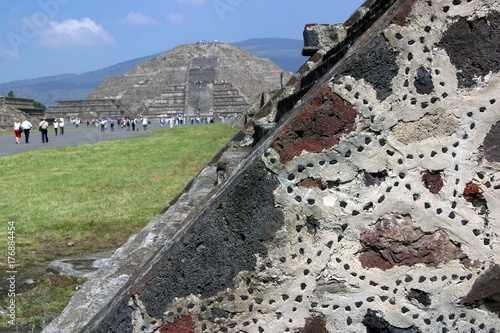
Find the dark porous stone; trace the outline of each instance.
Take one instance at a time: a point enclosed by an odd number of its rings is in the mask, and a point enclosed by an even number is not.
[[[377,98],[382,101],[392,94],[392,80],[397,75],[399,68],[396,62],[396,54],[391,48],[383,37],[380,36],[375,38],[368,48],[364,52],[360,50],[349,63],[348,67],[343,72],[344,75],[348,75],[358,80],[362,79],[371,84],[377,93]]]
[[[417,93],[426,95],[431,93],[434,89],[434,85],[432,81],[432,77],[429,70],[422,66],[418,68],[415,78],[414,83]]]
[[[414,4],[418,0],[406,0],[408,1],[404,1],[398,11],[394,16],[391,23],[393,23],[402,26],[406,26],[409,21],[411,16],[410,16],[412,8]]]
[[[295,157],[300,155],[304,151],[316,153],[332,147],[339,142],[340,138],[354,130],[358,113],[355,109],[336,94],[332,92],[329,86],[325,84],[303,108],[298,115],[290,119],[285,127],[281,129],[276,138],[271,145],[279,155],[281,163],[286,163]]]
[[[123,298],[116,304],[116,308],[120,311],[107,311],[105,317],[100,320],[98,326],[94,327],[88,327],[83,331],[94,333],[120,332],[125,333],[133,333],[132,316],[133,309],[128,306],[128,298]]]
[[[184,233],[181,241],[176,242],[164,252],[162,257],[150,271],[150,276],[138,292],[149,314],[157,318],[161,317],[172,300],[176,297],[180,298],[192,294],[208,297],[221,290],[233,287],[233,279],[241,270],[255,270],[256,254],[265,257],[267,253],[265,242],[271,240],[277,231],[283,224],[283,213],[275,208],[273,192],[278,185],[278,180],[266,171],[262,161],[258,161],[254,164],[248,166],[248,171],[238,182],[234,184],[206,210],[198,216]],[[201,245],[205,246],[203,251],[196,251]]]
[[[160,329],[160,332],[181,333],[188,332],[193,332],[194,330],[194,323],[193,319],[191,315],[185,315],[180,318],[176,318],[172,323],[167,323],[163,325]]]
[[[397,214],[388,219],[381,219],[374,225],[372,229],[362,234],[360,240],[362,247],[361,253],[359,259],[363,267],[373,268],[376,267],[384,270],[389,269],[395,266],[411,266],[418,263],[422,263],[428,266],[436,266],[445,261],[458,259],[464,264],[469,264],[470,260],[461,250],[459,246],[455,245],[444,231],[439,230],[432,233],[425,233],[415,226],[410,216],[397,215]]]
[[[328,333],[328,330],[326,328],[326,320],[323,314],[319,313],[313,313],[310,317],[306,319],[306,321],[305,326],[297,330],[296,333]]]
[[[406,328],[399,328],[390,324],[388,321],[383,318],[383,314],[379,311],[368,309],[366,314],[363,319],[362,323],[366,328],[366,333],[417,333],[421,332],[419,329],[413,326]]]
[[[495,313],[500,317],[500,265],[496,264],[489,269],[477,278],[468,294],[460,301],[461,304],[470,305],[474,307],[479,307],[483,305],[489,310]]]
[[[427,307],[431,305],[432,303],[430,296],[428,293],[417,289],[411,288],[407,294],[408,299],[414,299],[423,305]]]
[[[500,13],[496,12],[492,12],[488,16],[479,18],[471,22],[466,18],[460,18],[448,28],[443,37],[437,46],[444,49],[448,54],[452,63],[457,69],[457,76],[460,87],[473,87],[476,81],[474,77],[483,77],[490,72],[497,73],[500,69],[500,57],[498,56],[500,45]]]
[[[375,185],[379,185],[385,181],[388,176],[387,170],[383,170],[383,171],[375,173],[364,172],[364,182],[367,187]]]
[[[483,144],[485,156],[486,159],[491,162],[500,162],[500,122],[497,122],[490,130],[486,136]]]
[[[440,171],[431,171],[427,170],[422,173],[422,180],[424,185],[430,192],[434,194],[438,194],[441,190],[444,185],[443,182],[442,176]]]
[[[301,187],[315,187],[321,189],[319,190],[324,190],[327,188],[326,186],[321,179],[310,178],[306,178],[298,183],[298,186]]]

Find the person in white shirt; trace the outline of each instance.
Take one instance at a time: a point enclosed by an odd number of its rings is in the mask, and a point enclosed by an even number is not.
[[[19,144],[20,142],[22,129],[20,120],[18,119],[16,119],[14,123],[14,129],[16,140],[16,144]]]
[[[23,130],[25,137],[25,143],[29,143],[29,137],[31,129],[33,125],[26,119],[21,123],[21,126]]]
[[[57,119],[55,119],[53,125],[55,133],[55,137],[56,135],[57,137],[58,133],[59,124]]]
[[[61,118],[59,121],[59,125],[60,135],[64,135],[64,120]]]
[[[42,143],[47,143],[49,142],[48,137],[48,129],[49,125],[46,119],[44,118],[39,124],[39,126],[41,134],[42,139]]]

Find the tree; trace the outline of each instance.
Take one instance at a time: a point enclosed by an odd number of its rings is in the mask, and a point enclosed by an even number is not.
[[[33,104],[35,108],[40,109],[44,109],[45,111],[46,107],[46,106],[40,102],[36,101],[33,101]]]
[[[11,89],[11,91],[9,91],[7,96],[10,97],[14,97],[14,93]]]

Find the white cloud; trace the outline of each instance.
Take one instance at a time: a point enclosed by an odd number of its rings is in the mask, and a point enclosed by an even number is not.
[[[84,18],[80,20],[70,19],[60,22],[52,21],[47,28],[40,31],[40,43],[42,46],[58,48],[59,47],[88,47],[106,44],[112,44],[114,40],[113,36],[100,25],[89,18]]]
[[[169,22],[174,23],[182,23],[186,17],[184,14],[172,12],[170,12],[167,14],[167,18]]]
[[[180,4],[185,4],[193,6],[199,6],[204,4],[208,1],[206,0],[175,0]]]
[[[157,23],[155,19],[149,16],[139,12],[129,12],[127,16],[124,19],[124,23],[128,24],[137,25],[144,25],[153,24]]]

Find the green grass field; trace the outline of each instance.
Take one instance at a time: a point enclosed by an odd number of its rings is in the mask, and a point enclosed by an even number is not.
[[[167,130],[151,130],[153,136],[115,141],[106,141],[90,145],[30,152],[0,157],[0,220],[0,247],[2,271],[7,270],[8,247],[9,226],[15,226],[15,265],[18,272],[27,271],[46,266],[54,259],[115,249],[143,227],[166,206],[169,201],[206,165],[237,131],[226,124],[178,127]],[[18,297],[17,322],[24,325],[35,321],[42,322],[50,320],[62,310],[75,288],[81,281],[58,277],[47,275],[35,281],[36,287]],[[0,328],[7,325],[7,320],[4,316],[0,322]],[[53,282],[61,286],[54,289]]]

